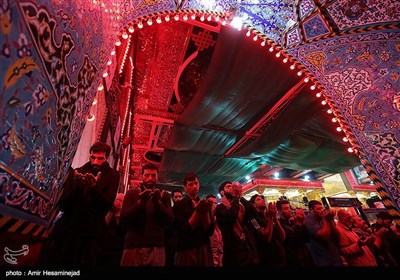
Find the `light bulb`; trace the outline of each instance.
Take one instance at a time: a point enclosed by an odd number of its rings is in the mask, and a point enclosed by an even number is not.
[[[92,122],[95,118],[94,114],[90,113],[87,115],[87,121],[91,122],[91,120]]]

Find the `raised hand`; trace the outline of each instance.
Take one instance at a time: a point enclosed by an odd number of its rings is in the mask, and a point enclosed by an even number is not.
[[[161,193],[159,189],[156,189],[153,191],[152,198],[153,203],[157,204],[160,203]]]
[[[269,201],[268,206],[266,213],[267,218],[274,219],[276,218],[277,211],[276,204],[275,202],[270,202]]]
[[[171,195],[166,191],[162,191],[161,196],[161,201],[164,205],[168,207],[168,206],[172,206],[171,199]]]
[[[74,180],[76,180],[76,182],[84,185],[91,188],[92,187],[94,186],[99,179],[101,175],[101,172],[98,173],[97,176],[92,175],[94,174],[88,173],[84,173],[86,174],[81,173],[77,170],[75,170],[74,173]]]
[[[132,190],[133,194],[134,192],[134,197],[139,197],[139,196],[141,192],[140,188],[138,187],[133,187]]]
[[[387,228],[383,227],[381,228],[377,231],[378,230],[373,229],[373,232],[376,237],[381,238],[385,235],[388,230]]]
[[[79,183],[83,183],[84,181],[84,174],[80,173],[78,170],[74,170],[74,180]]]
[[[149,189],[147,189],[145,190],[139,194],[139,198],[142,202],[146,202],[148,199],[149,201],[150,195],[151,197],[152,191]]]
[[[296,209],[294,220],[295,220],[296,224],[300,225],[304,224],[305,219],[306,215],[305,214],[304,209]]]
[[[201,215],[207,213],[208,208],[208,204],[206,199],[201,199],[196,205],[195,209],[198,213],[199,214]]]
[[[234,196],[238,196],[240,198],[242,197],[243,191],[243,187],[239,182],[235,182],[233,183],[232,184],[233,190],[233,194]]]
[[[332,209],[328,210],[324,213],[324,215],[325,219],[329,220],[333,220],[336,214],[336,211]]]
[[[277,211],[276,202],[269,202],[268,204],[268,208],[269,210],[275,212],[273,213],[277,213]]]
[[[100,179],[101,175],[101,171],[100,170],[95,178],[96,182]]]
[[[212,211],[213,207],[213,201],[210,200],[206,200],[207,204],[207,211]]]

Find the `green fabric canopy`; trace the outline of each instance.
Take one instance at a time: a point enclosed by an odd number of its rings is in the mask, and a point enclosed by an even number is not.
[[[262,47],[244,34],[231,29],[222,28],[215,50],[206,75],[189,105],[175,123],[174,127],[165,148],[160,167],[160,180],[166,182],[168,173],[168,183],[180,183],[186,172],[196,172],[200,177],[202,186],[216,187],[226,180],[239,180],[255,170],[262,164],[276,166],[298,170],[314,170],[318,172],[338,173],[360,164],[357,156],[347,153],[347,148],[342,140],[344,134],[336,131],[336,126],[331,121],[332,116],[326,113],[328,107],[321,104],[322,99],[315,98],[315,93],[309,89],[311,83],[298,85],[305,76],[299,77],[296,70],[289,70],[290,63],[285,64],[272,53],[268,51],[268,47]],[[256,134],[250,137],[232,153],[227,156],[223,156],[238,140],[266,114],[270,114],[268,120],[259,127]],[[282,106],[275,106],[278,101]],[[293,91],[292,95],[287,93]]]

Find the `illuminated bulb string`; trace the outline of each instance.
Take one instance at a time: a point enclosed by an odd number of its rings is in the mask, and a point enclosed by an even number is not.
[[[124,116],[123,122],[121,130],[122,133],[124,133],[126,124],[127,116],[128,118],[128,113],[130,106],[127,106]],[[133,70],[133,66],[132,59],[130,56],[131,66],[131,73],[129,83],[132,84],[134,71]],[[128,92],[127,104],[130,104],[131,101],[132,89],[130,86]]]
[[[122,73],[125,66],[127,56],[130,46],[130,39],[125,50],[120,70],[120,73]],[[182,13],[182,19],[186,21],[189,17],[193,20],[197,19],[196,18],[196,13]],[[208,21],[212,21],[212,14],[200,14],[200,21],[204,21],[206,17]],[[274,55],[279,58],[282,55],[286,56],[283,59],[283,63],[289,62],[289,58],[282,52],[279,51]],[[123,132],[125,129],[128,111],[126,111],[122,129]],[[134,29],[133,24],[127,28],[129,33],[133,33]],[[177,12],[173,17],[177,22],[180,18],[180,15]],[[296,64],[292,63],[288,68],[292,70],[296,69]],[[162,18],[158,15],[156,19],[157,24],[162,22]],[[218,15],[214,16],[214,20],[218,23],[221,17]],[[168,13],[164,18],[166,22],[170,21],[170,16]],[[266,40],[264,40],[262,36],[261,46],[266,46]],[[150,17],[147,21],[148,26],[153,24],[152,20]],[[225,26],[227,23],[226,18],[223,18],[221,24]],[[141,20],[137,25],[138,28],[143,28],[143,24]],[[310,86],[310,90],[314,90],[318,87],[314,84]],[[322,92],[318,92],[316,95],[318,98],[323,96]],[[272,44],[269,49],[270,53],[274,51],[274,47]],[[309,82],[310,76],[303,79],[305,83]],[[246,33],[246,36],[250,36],[252,32],[249,29]],[[321,104],[324,105],[328,104],[327,100],[322,100]],[[302,76],[303,70],[297,72],[297,76]],[[253,38],[254,42],[258,40],[258,33]],[[129,102],[132,92],[130,88],[129,92],[128,101]],[[237,26],[238,31],[242,31],[242,25]],[[122,35],[123,38],[126,39],[127,35],[125,31]],[[328,115],[333,113],[331,109],[328,109],[327,111]],[[336,130],[339,131],[343,131],[342,127],[337,127]],[[118,40],[115,44],[120,45],[121,42]],[[353,151],[354,151],[353,147],[348,149]],[[343,137],[343,142],[345,138],[348,141],[347,137]],[[113,51],[112,55],[114,55],[116,51]],[[133,76],[133,70],[132,73]],[[132,82],[132,76],[131,79]]]
[[[87,117],[87,121],[91,122],[94,121],[95,117],[94,114],[90,113],[89,113]]]
[[[131,43],[131,37],[129,34],[129,39],[126,47],[125,50],[122,61],[121,66],[119,71],[120,75],[122,73],[125,66],[126,61],[130,47]]]

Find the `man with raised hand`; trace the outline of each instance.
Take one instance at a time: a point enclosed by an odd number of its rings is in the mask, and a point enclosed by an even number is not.
[[[142,168],[142,186],[131,189],[126,193],[120,216],[121,223],[126,227],[127,231],[124,241],[124,249],[121,261],[121,266],[165,266],[166,262],[165,243],[165,229],[173,222],[173,215],[171,203],[171,198],[168,192],[162,190],[156,185],[157,181],[158,169],[154,164],[145,164]]]

